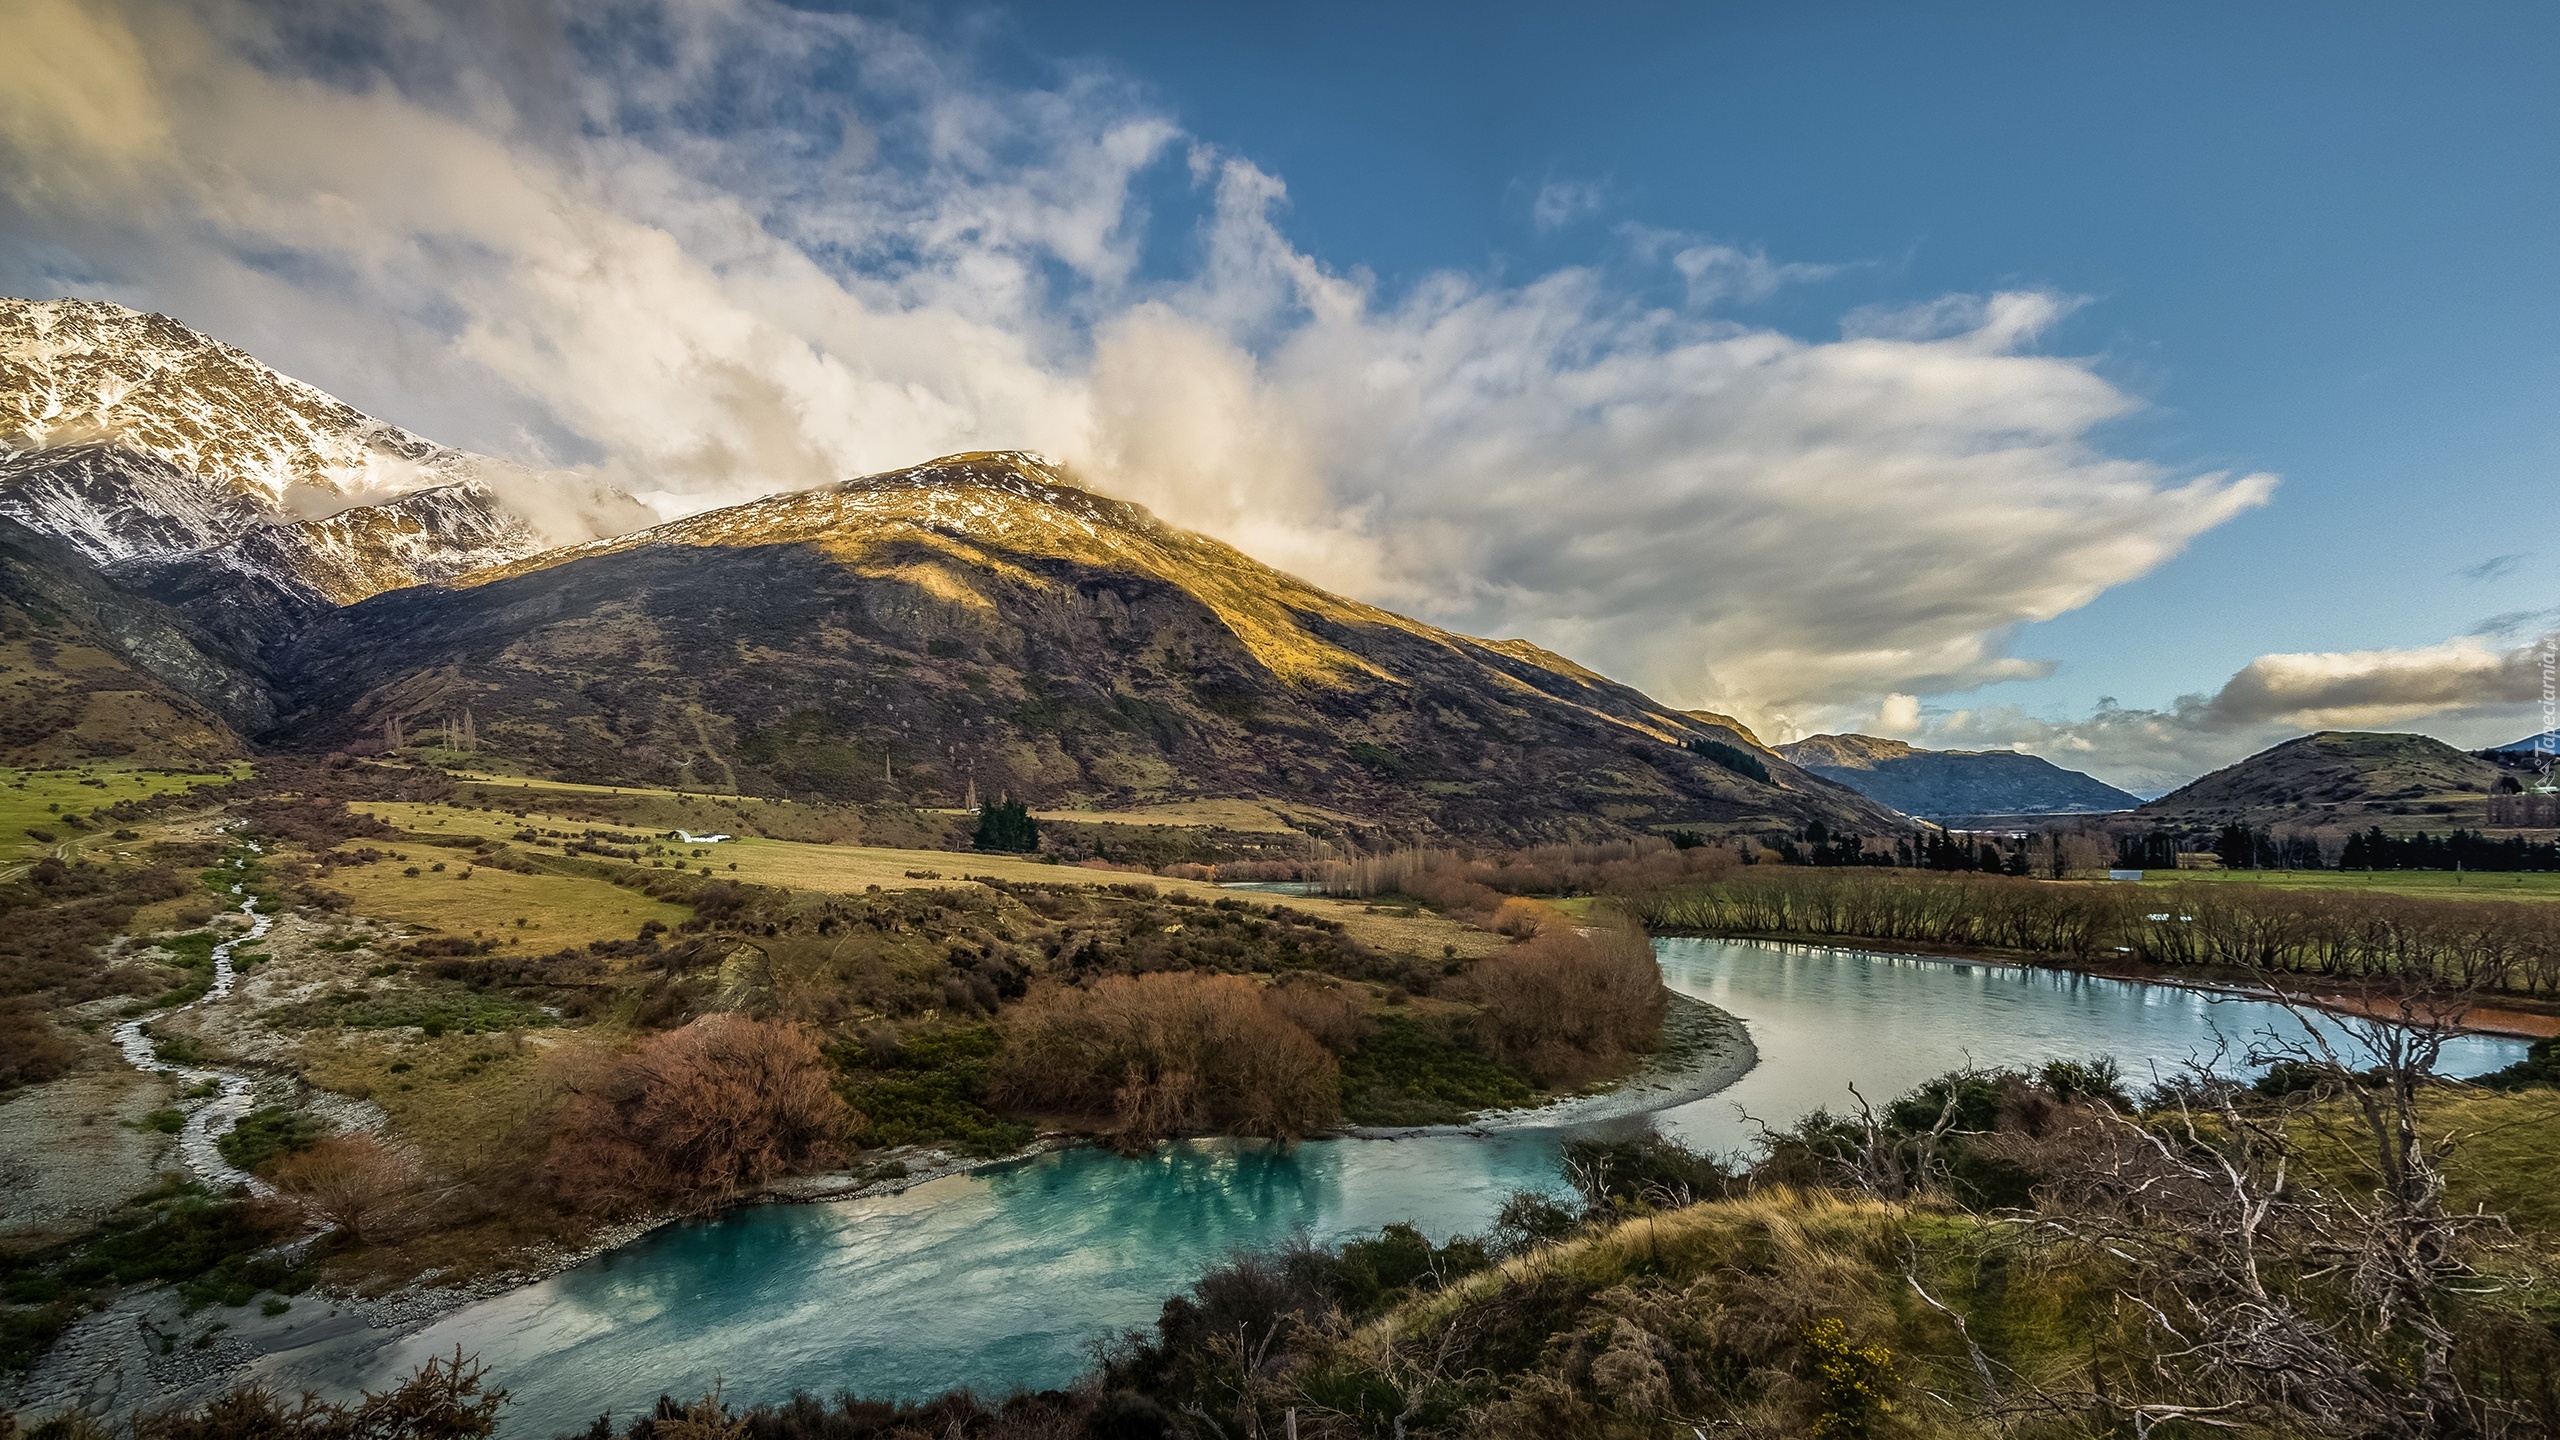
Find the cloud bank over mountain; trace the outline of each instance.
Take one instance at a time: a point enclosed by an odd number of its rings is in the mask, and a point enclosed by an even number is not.
[[[1745,325],[1716,307],[1827,273],[1696,237],[1625,233],[1607,258],[1518,280],[1442,272],[1394,294],[1291,243],[1284,180],[1194,134],[1113,74],[1068,66],[1030,84],[996,82],[963,49],[880,22],[735,0],[581,9],[394,1],[309,8],[26,0],[0,28],[0,290],[95,295],[169,312],[424,435],[536,465],[583,468],[676,514],[977,448],[1045,450],[1093,483],[1330,587],[1480,633],[1528,636],[1683,704],[1714,706],[1784,731],[1871,712],[1887,696],[1938,696],[2046,670],[2007,651],[2015,627],[2080,607],[2272,494],[2272,476],[2182,473],[2106,450],[2096,432],[2139,406],[2085,360],[2038,349],[2072,298],[2022,290],[1849,315],[1834,339]],[[2367,657],[2266,657],[2227,712],[2380,714],[2426,675],[2480,670],[2452,652],[2398,667]],[[2222,723],[2207,711],[2106,714],[2049,742],[2140,746],[2142,727]]]
[[[2479,632],[2428,646],[2351,652],[2271,654],[2252,659],[2213,693],[2182,696],[2165,709],[2128,708],[2108,699],[2085,719],[2060,722],[1997,706],[1927,711],[1910,695],[1889,696],[1877,713],[1878,732],[1941,748],[2015,747],[2082,769],[2141,794],[2156,794],[2306,730],[2424,728],[2474,749],[2551,727],[2555,672],[2560,674],[2560,631],[2518,640],[2556,617],[2545,614],[2502,617]]]

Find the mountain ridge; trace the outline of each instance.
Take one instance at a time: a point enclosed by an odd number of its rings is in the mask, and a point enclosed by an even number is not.
[[[976,452],[730,507],[370,599],[326,617],[294,651],[292,684],[307,700],[286,728],[306,744],[344,743],[391,713],[471,709],[487,742],[568,778],[610,774],[707,789],[736,783],[866,802],[955,803],[971,787],[1051,805],[1128,805],[1189,796],[1282,794],[1367,816],[1393,830],[1527,840],[1680,827],[1897,831],[1906,819],[1779,759],[1764,786],[1681,748],[1726,733],[1526,641],[1471,638],[1316,589],[1214,540],[1163,524],[1140,506],[1094,494],[1036,455]]]
[[[517,465],[440,445],[338,400],[170,317],[97,301],[0,299],[0,514],[70,543],[98,565],[123,565],[164,596],[206,602],[232,589],[250,609],[270,609],[276,595],[336,604],[518,558],[603,530],[636,528],[658,517],[621,491],[574,477],[539,478]],[[500,491],[540,503],[546,521]]]
[[[1908,818],[1769,752],[1732,716],[1672,708],[1527,640],[1470,637],[1330,593],[1092,489],[1028,451],[978,451],[559,545],[505,487],[528,476],[377,420],[172,320],[94,302],[0,302],[0,513],[23,574],[86,606],[83,634],[125,655],[113,683],[199,705],[228,733],[188,742],[329,750],[463,716],[485,759],[560,778],[945,807],[976,791],[1068,807],[1284,796],[1407,838],[1590,839],[1659,830],[1897,832]],[[1707,741],[1746,744],[1768,758],[1766,777],[1739,773],[1690,748]]]
[[[2097,814],[2130,810],[2141,803],[2137,796],[2035,756],[2013,751],[1932,751],[1891,739],[1852,733],[1816,735],[1777,746],[1778,755],[1903,812],[1934,820],[1960,820],[1968,817]]]

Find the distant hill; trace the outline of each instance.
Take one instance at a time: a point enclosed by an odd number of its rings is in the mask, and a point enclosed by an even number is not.
[[[2329,731],[2298,737],[2208,775],[2139,808],[2135,817],[2167,827],[2213,828],[2236,822],[2272,829],[2362,829],[2376,824],[2393,833],[2484,826],[2488,794],[2503,772],[2490,763],[2433,738],[2416,734]]]
[[[1778,754],[1812,772],[1837,781],[1897,810],[1943,823],[1984,816],[2027,817],[2124,811],[2140,804],[2139,798],[2086,775],[2018,752],[1930,751],[1895,740],[1856,734],[1816,736],[1776,747]]]
[[[2560,753],[2560,729],[2524,737],[2514,742],[2473,753],[2480,758],[2505,767],[2516,768],[2538,764],[2543,759]]]

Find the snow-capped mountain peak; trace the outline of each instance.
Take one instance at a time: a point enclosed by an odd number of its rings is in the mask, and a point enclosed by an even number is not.
[[[92,562],[159,588],[172,576],[252,575],[307,604],[338,604],[654,523],[658,516],[626,494],[581,476],[542,476],[511,463],[445,447],[373,416],[166,316],[99,301],[0,299],[0,514],[70,543]]]

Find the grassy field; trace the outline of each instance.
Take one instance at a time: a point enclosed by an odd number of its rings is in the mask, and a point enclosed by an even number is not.
[[[383,1109],[402,1138],[419,1147],[431,1164],[448,1174],[468,1174],[530,1144],[539,1133],[526,1125],[552,1097],[541,1071],[555,1051],[598,1044],[596,1037],[577,1031],[434,1036],[323,1029],[304,1039],[297,1058],[311,1082],[333,1091],[368,1098]]]
[[[2290,889],[2358,891],[2440,899],[2560,901],[2560,873],[2488,873],[2408,871],[2202,871],[2145,870],[2143,883],[2157,885],[2192,883],[2256,885]]]
[[[2554,1164],[2560,1157],[2560,1091],[2535,1088],[2509,1093],[2470,1092],[2428,1100],[2421,1117],[2429,1134],[2454,1139],[2450,1157],[2445,1163],[2447,1208],[2456,1213],[2484,1209],[2503,1216],[2545,1256],[2560,1254],[2560,1192],[2550,1183]],[[2296,1133],[2306,1170],[2333,1184],[2343,1179],[2353,1188],[2374,1184],[2369,1140],[2354,1115],[2341,1111],[2304,1124]]]
[[[1219,829],[1250,834],[1298,835],[1304,832],[1291,821],[1303,818],[1356,826],[1365,823],[1323,808],[1241,798],[1217,798],[1148,805],[1113,811],[1045,810],[1032,812],[1037,820],[1072,824],[1152,826]],[[616,787],[530,778],[455,766],[446,771],[456,779],[505,791],[524,791],[529,797],[545,793],[615,798],[709,801],[742,806],[791,807],[792,801],[708,791],[686,791],[634,786]],[[925,813],[958,817],[975,813],[958,809],[928,807]]]
[[[540,779],[455,767],[444,772],[456,780],[536,793],[547,792],[577,795],[635,797],[663,799],[708,798],[748,805],[789,805],[790,801],[709,791],[686,791],[638,786],[609,786]]]
[[[244,764],[220,774],[177,772],[103,763],[75,768],[55,769],[0,768],[0,866],[22,863],[70,844],[75,850],[98,829],[73,827],[61,818],[66,814],[78,815],[85,822],[94,809],[121,801],[224,783],[248,771]],[[53,834],[51,841],[38,838],[31,830]]]
[[[1212,884],[1050,864],[1026,857],[866,846],[813,844],[749,837],[708,845],[666,844],[670,854],[659,858],[697,868],[708,866],[715,877],[824,893],[860,893],[875,885],[884,890],[926,888],[980,875],[1011,882],[1054,884],[1146,882],[1161,890],[1217,899],[1235,895]],[[1453,944],[1461,955],[1489,954],[1502,940],[1429,913],[1396,914],[1355,901],[1290,897],[1284,904],[1343,922],[1349,934],[1375,948],[1408,954],[1437,955]],[[509,814],[443,805],[356,801],[352,806],[407,832],[505,840],[527,825],[571,832],[618,828],[529,810],[523,822]],[[414,904],[431,907],[486,879],[525,879],[485,869],[457,885],[448,875],[431,877],[442,883],[403,893],[420,897]],[[333,882],[357,896],[359,913],[374,913],[367,898],[342,882]],[[589,882],[636,905],[639,899],[600,882]],[[430,920],[460,934],[476,928]],[[366,867],[399,876],[401,865]],[[512,930],[513,914],[494,917]],[[1258,903],[1270,903],[1272,896],[1248,896]]]
[[[1117,824],[1215,828],[1244,833],[1301,834],[1300,826],[1290,823],[1291,817],[1308,817],[1338,824],[1358,825],[1363,823],[1324,809],[1239,798],[1223,798],[1167,803],[1110,811],[1048,810],[1032,812],[1037,820],[1082,824]]]
[[[325,883],[350,896],[354,914],[450,935],[504,939],[513,948],[535,954],[601,939],[630,939],[646,921],[654,920],[671,927],[689,917],[691,911],[598,879],[542,873],[522,874],[488,868],[471,868],[466,858],[446,852],[416,849],[406,859],[337,868]]]

